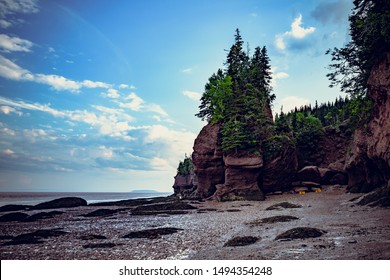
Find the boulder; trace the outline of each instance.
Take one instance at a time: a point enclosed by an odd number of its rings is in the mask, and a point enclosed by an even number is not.
[[[214,194],[216,190],[216,185],[224,183],[225,175],[225,169],[222,150],[220,140],[221,142],[220,136],[221,124],[212,124],[208,123],[201,131],[195,140],[193,150],[192,158],[194,166],[194,172],[197,178],[196,196],[204,197],[208,197]]]
[[[320,172],[317,166],[307,166],[300,170],[299,170],[296,176],[296,178],[300,181],[312,182],[317,183],[321,183],[321,177]]]
[[[24,220],[30,216],[26,214],[21,212],[15,212],[13,213],[9,213],[1,216],[0,218],[0,222],[5,222],[22,221]]]
[[[17,205],[11,204],[9,205],[5,205],[0,207],[0,212],[4,212],[19,211],[27,210],[31,208],[31,206],[25,205]]]
[[[351,192],[369,192],[378,187],[386,185],[390,177],[390,104],[390,53],[387,53],[381,62],[374,66],[371,72],[368,82],[368,96],[373,100],[372,118],[369,122],[355,131],[354,138],[351,148],[351,152],[346,162],[346,170],[348,174],[348,190]]]
[[[321,185],[346,185],[348,182],[348,175],[343,171],[337,168],[332,169],[326,168],[318,168],[318,169],[320,173],[321,181]]]
[[[337,172],[328,168],[318,168],[320,175],[321,181],[321,185],[328,185],[330,184],[330,180],[337,174]]]
[[[87,201],[84,199],[76,197],[66,197],[62,198],[56,199],[50,201],[41,203],[34,206],[32,209],[48,209],[63,208],[67,208],[83,206],[87,206]]]
[[[348,178],[346,174],[344,173],[338,172],[340,173],[335,174],[329,181],[330,184],[333,185],[346,185],[348,182]]]

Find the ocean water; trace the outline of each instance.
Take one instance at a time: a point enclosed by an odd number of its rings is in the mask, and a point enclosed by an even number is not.
[[[31,205],[35,205],[39,203],[44,202],[63,197],[80,197],[84,199],[89,203],[103,202],[123,200],[131,199],[156,197],[165,196],[171,195],[173,193],[159,192],[0,192],[0,207],[5,205],[12,204]]]

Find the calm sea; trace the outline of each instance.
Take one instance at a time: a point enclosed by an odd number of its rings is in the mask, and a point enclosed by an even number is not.
[[[147,198],[165,196],[171,195],[173,193],[155,192],[0,192],[0,206],[11,204],[34,205],[43,202],[63,197],[80,197],[84,199],[89,203],[101,202],[116,201],[121,200],[143,198]]]

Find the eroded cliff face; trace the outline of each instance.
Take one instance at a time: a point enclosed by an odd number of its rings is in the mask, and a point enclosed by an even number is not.
[[[204,197],[202,198],[209,197],[215,193],[216,189],[216,185],[224,183],[225,177],[225,170],[222,150],[220,142],[221,137],[220,136],[221,124],[207,124],[201,131],[195,140],[192,157],[194,168],[194,172],[197,178],[197,184],[194,196]]]
[[[374,103],[373,110],[373,117],[369,123],[364,127],[358,129],[355,133],[350,155],[348,155],[345,167],[349,176],[349,181],[348,183],[350,192],[368,192],[378,187],[388,185],[390,178],[390,53],[388,53],[381,62],[373,68],[368,82],[369,86],[368,94],[372,99]]]

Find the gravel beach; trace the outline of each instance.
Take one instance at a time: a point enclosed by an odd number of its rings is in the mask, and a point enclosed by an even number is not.
[[[345,188],[340,186],[328,186],[318,193],[270,195],[263,201],[251,201],[219,202],[214,201],[196,202],[186,202],[196,209],[188,209],[148,212],[146,207],[136,212],[133,207],[123,206],[85,206],[73,208],[59,209],[49,217],[30,221],[1,221],[0,226],[0,259],[5,260],[55,259],[60,260],[77,259],[90,259],[107,260],[124,259],[129,260],[164,259],[277,259],[285,260],[302,259],[390,259],[390,208],[359,206],[352,200],[361,195],[345,193]],[[310,232],[303,236],[277,237],[291,229],[316,229],[319,236],[310,236]],[[29,215],[51,212],[51,210],[20,211]]]

